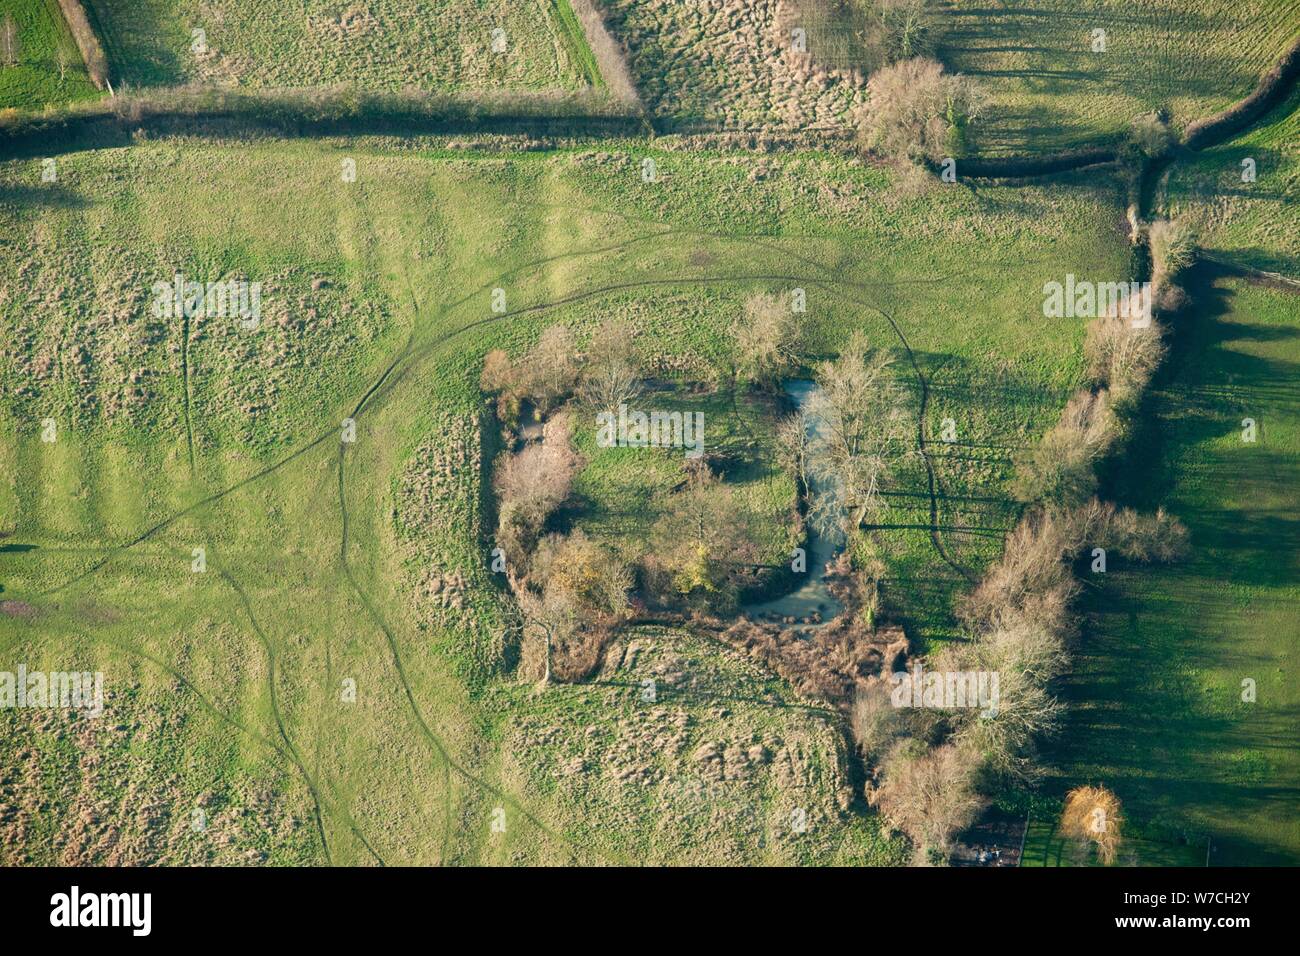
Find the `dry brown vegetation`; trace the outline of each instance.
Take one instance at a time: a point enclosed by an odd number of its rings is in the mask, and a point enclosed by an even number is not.
[[[1089,842],[1095,844],[1099,860],[1106,865],[1112,864],[1115,860],[1121,840],[1122,817],[1119,799],[1105,787],[1095,786],[1083,786],[1070,791],[1067,795],[1064,808],[1058,829],[1063,836],[1077,839],[1085,845]]]
[[[953,835],[973,822],[985,802],[972,787],[977,764],[957,745],[951,743],[928,749],[914,740],[904,740],[895,745],[882,764],[880,784],[870,791],[869,798],[888,825],[907,834],[915,845],[917,863],[941,863],[946,859]]]
[[[109,85],[109,71],[107,59],[101,43],[90,23],[80,0],[59,0],[59,5],[73,35],[85,63],[89,77],[97,88],[104,89]]]
[[[852,110],[864,100],[866,76],[860,68],[822,65],[810,53],[795,50],[792,33],[802,23],[796,3],[786,0],[606,0],[607,24],[629,49],[629,63],[645,104],[659,119],[683,128],[696,124],[728,128],[783,127],[793,129],[827,128],[846,129],[850,125]]]
[[[943,157],[963,156],[974,128],[984,111],[984,97],[979,87],[968,76],[944,74],[942,65],[933,59],[917,57],[878,69],[868,83],[868,101],[860,115],[860,138],[864,148],[888,159],[909,164],[940,161]]]
[[[621,101],[639,110],[643,108],[627,59],[627,51],[611,34],[606,24],[605,16],[594,0],[570,0],[570,5],[583,28],[589,46],[600,70],[601,76],[609,90]]]
[[[906,638],[900,628],[868,629],[853,621],[848,614],[823,626],[810,630],[792,627],[784,628],[742,620],[734,624],[720,635],[722,640],[767,664],[803,697],[822,700],[847,710],[852,706],[857,692],[906,646]]]

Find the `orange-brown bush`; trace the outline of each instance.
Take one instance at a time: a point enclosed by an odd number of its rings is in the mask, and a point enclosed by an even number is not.
[[[1062,835],[1075,838],[1085,843],[1090,841],[1096,845],[1099,860],[1107,865],[1114,862],[1121,839],[1122,815],[1118,798],[1105,787],[1084,786],[1076,788],[1068,793],[1058,829]]]

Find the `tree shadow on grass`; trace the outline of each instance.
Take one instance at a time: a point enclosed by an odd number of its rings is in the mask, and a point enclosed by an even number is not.
[[[43,207],[70,210],[82,210],[92,205],[84,195],[57,184],[30,185],[18,183],[0,183],[0,206],[35,207]]]

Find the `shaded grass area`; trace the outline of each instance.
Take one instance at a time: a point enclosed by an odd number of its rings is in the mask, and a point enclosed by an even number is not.
[[[1295,669],[1295,634],[1300,623],[1300,543],[1293,514],[1300,475],[1300,397],[1295,384],[1300,361],[1300,301],[1294,296],[1201,272],[1192,286],[1195,310],[1179,319],[1174,348],[1149,403],[1148,423],[1108,480],[1113,498],[1146,510],[1163,503],[1191,529],[1191,555],[1174,566],[1142,569],[1118,567],[1090,588],[1085,605],[1090,619],[1065,693],[1071,705],[1069,721],[1054,755],[1060,766],[1059,786],[1100,782],[1113,789],[1133,818],[1214,838],[1213,864],[1292,863],[1300,859],[1300,749],[1295,745],[1300,686]],[[1243,420],[1255,421],[1257,442],[1243,442]],[[1248,686],[1258,695],[1253,702],[1243,699]]]
[[[1068,866],[1092,866],[1101,865],[1092,846],[1081,846],[1078,841],[1061,837],[1053,823],[1030,820],[1020,866],[1034,868]],[[1123,866],[1197,867],[1206,865],[1206,848],[1204,843],[1172,842],[1125,835],[1114,865]]]
[[[100,96],[88,77],[81,55],[55,0],[0,0],[0,22],[11,16],[16,28],[18,51],[15,65],[0,64],[0,108],[37,109]]]
[[[1010,154],[1050,152],[1124,134],[1132,117],[1155,108],[1168,108],[1177,124],[1217,112],[1252,91],[1260,74],[1285,50],[1300,30],[1300,8],[1288,0],[1246,0],[1240,3],[1220,3],[1213,0],[1014,0],[993,4],[978,0],[956,0],[947,7],[947,34],[939,57],[952,69],[980,79],[992,95],[992,108],[979,149],[984,152]],[[1105,52],[1092,52],[1095,30],[1105,31]]]
[[[0,616],[0,660],[103,670],[109,690],[143,687],[114,701],[106,722],[189,727],[212,748],[161,731],[130,743],[158,765],[189,760],[183,773],[153,789],[175,822],[204,794],[243,807],[247,767],[259,761],[271,839],[230,833],[235,846],[280,862],[389,863],[618,862],[656,844],[664,861],[697,860],[706,848],[695,831],[677,833],[676,795],[650,796],[601,756],[573,779],[519,751],[520,736],[556,726],[555,743],[577,751],[587,725],[617,713],[635,736],[635,701],[597,696],[568,712],[554,698],[517,685],[479,522],[492,445],[480,430],[479,368],[489,348],[525,349],[554,320],[589,330],[606,310],[625,310],[666,368],[709,367],[721,359],[725,332],[748,293],[806,287],[811,348],[826,356],[856,327],[896,355],[900,377],[914,381],[910,349],[927,381],[952,389],[946,412],[1002,445],[1045,429],[1078,376],[1079,321],[1036,337],[1041,282],[1062,273],[1123,275],[1118,186],[1065,183],[896,197],[886,173],[828,157],[782,157],[762,180],[750,180],[750,157],[659,152],[661,181],[641,184],[639,151],[622,145],[523,157],[297,142],[236,146],[170,140],[65,157],[69,174],[50,190],[30,187],[33,162],[0,167],[7,296],[0,304],[7,338],[0,429],[0,598],[24,602],[33,616]],[[771,675],[739,676],[698,645],[685,672],[720,672],[705,697],[680,696],[664,719],[692,725],[672,786],[709,794],[713,759],[693,756],[706,743],[743,747],[751,770],[729,782],[726,803],[742,813],[758,805],[769,842],[742,859],[885,861],[895,850],[856,809],[840,817],[841,743],[797,707],[774,717],[727,700],[766,695]],[[256,336],[163,319],[149,310],[150,284],[176,262],[203,280],[225,271],[279,282]],[[935,575],[927,503],[889,532],[920,583],[896,592],[933,607],[922,586]],[[781,843],[777,831],[801,788],[832,830],[800,845]],[[1000,472],[954,461],[942,480],[976,498],[1004,498]],[[81,833],[70,794],[37,813],[45,833]],[[636,825],[613,836],[589,820],[593,800]],[[138,857],[185,862],[189,851],[140,839]],[[776,756],[797,740],[809,760],[778,776]],[[38,862],[56,862],[64,846],[53,838],[36,844]],[[339,181],[341,157],[357,158],[357,182]],[[510,313],[490,311],[495,287],[506,289]],[[357,442],[340,444],[342,419],[355,419]],[[42,419],[57,421],[57,442],[40,441]],[[205,548],[207,570],[193,571],[194,547]],[[34,734],[39,752],[67,744]],[[490,826],[499,807],[508,819],[504,835]],[[631,662],[618,681],[647,677]],[[450,585],[464,600],[440,601]]]

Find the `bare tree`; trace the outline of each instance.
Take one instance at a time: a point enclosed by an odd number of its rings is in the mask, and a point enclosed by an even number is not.
[[[506,453],[500,460],[495,481],[498,506],[497,544],[505,553],[507,566],[522,574],[546,520],[568,495],[579,461],[569,445],[567,423],[562,418],[548,423],[543,441],[527,445],[517,454]]]
[[[862,145],[888,158],[907,162],[936,161],[944,157],[962,155],[971,131],[981,118],[985,107],[985,97],[979,86],[967,76],[945,74],[941,65],[935,60],[918,57],[884,67],[873,74],[868,84],[868,104],[863,112],[860,132]]]
[[[640,381],[640,362],[636,347],[632,324],[622,319],[613,319],[602,324],[593,335],[587,351],[586,361],[579,378],[578,393],[583,402],[594,411],[616,412],[620,405],[633,403],[643,390]]]
[[[771,294],[757,294],[746,300],[744,314],[734,322],[731,330],[736,354],[735,362],[738,373],[758,385],[773,386],[798,360],[800,330],[797,316],[789,306]]]
[[[918,740],[907,740],[896,745],[882,765],[883,782],[869,794],[870,802],[878,808],[889,826],[908,835],[917,848],[918,862],[939,863],[946,859],[953,836],[971,823],[984,804],[973,788],[975,764],[967,754],[953,744],[945,744],[928,751]]]
[[[1042,502],[1067,508],[1075,507],[1088,499],[1097,488],[1096,462],[1111,446],[1116,437],[1116,421],[1110,407],[1109,394],[1105,389],[1095,392],[1082,390],[1071,398],[1057,423],[1019,464],[1014,485],[1015,495],[1023,502]]]
[[[645,561],[652,581],[665,580],[668,588],[680,595],[707,600],[717,604],[728,604],[735,597],[731,577],[737,565],[757,559],[749,524],[749,516],[728,486],[724,485],[706,469],[694,468],[688,472],[686,486],[668,502],[666,512],[651,532],[655,548]]]
[[[524,640],[535,639],[542,642],[543,658],[541,681],[543,686],[548,685],[552,678],[552,662],[556,646],[567,640],[573,633],[577,625],[578,612],[571,595],[558,588],[546,589],[539,595],[526,588],[520,588],[516,595],[522,626]]]
[[[778,455],[781,465],[789,469],[802,484],[804,488],[808,487],[808,466],[811,443],[811,423],[808,415],[800,411],[779,420],[775,434]]]
[[[881,27],[886,52],[892,60],[904,60],[916,57],[933,55],[940,37],[939,19],[930,0],[878,0],[876,16]]]
[[[965,602],[961,615],[978,630],[1013,612],[1036,613],[1044,620],[1062,621],[1071,598],[1077,593],[1078,587],[1065,563],[1065,558],[1074,552],[1078,542],[1069,523],[1053,510],[1035,510],[1025,517],[1008,536],[1001,560],[993,566]]]
[[[1040,674],[1024,668],[1028,662],[1054,669],[1058,657],[1063,660],[1063,649],[1053,650],[1050,643],[1036,641],[1042,634],[1004,633],[997,643],[980,642],[973,662],[977,668],[997,675],[996,705],[986,709],[962,709],[953,712],[954,740],[966,753],[978,756],[981,767],[1019,783],[1033,783],[1042,777],[1042,771],[1034,759],[1036,741],[1058,731],[1065,707],[1048,692]]]
[[[1143,327],[1135,327],[1131,320],[1119,315],[1102,317],[1090,322],[1086,330],[1085,355],[1093,380],[1109,389],[1110,395],[1117,404],[1129,405],[1139,397],[1162,360],[1165,350],[1159,327],[1153,322]]]
[[[809,414],[820,423],[811,439],[811,476],[816,490],[809,516],[823,533],[850,534],[882,506],[881,492],[885,481],[904,453],[902,405],[903,395],[890,373],[891,359],[882,351],[870,351],[864,336],[856,333],[837,361],[823,363],[817,374],[819,390],[810,403]]]
[[[507,391],[515,386],[517,378],[517,369],[506,352],[500,349],[494,349],[486,354],[480,378],[480,385],[483,391],[491,393]]]
[[[527,371],[531,386],[531,393],[542,405],[549,405],[569,391],[575,382],[577,369],[574,339],[568,328],[561,325],[554,325],[543,331],[536,346],[527,356]]]
[[[1157,290],[1176,280],[1179,276],[1195,259],[1198,239],[1196,232],[1185,220],[1159,220],[1152,223],[1149,229],[1149,239],[1153,270],[1152,281]]]
[[[534,348],[515,362],[501,349],[491,350],[485,357],[479,384],[484,391],[498,394],[500,406],[516,406],[521,398],[528,397],[545,409],[572,390],[577,376],[577,361],[572,333],[565,326],[555,325],[544,330]]]

